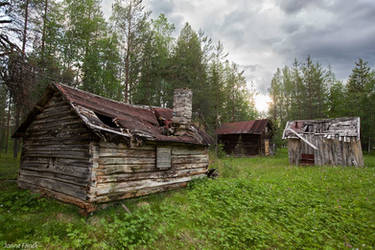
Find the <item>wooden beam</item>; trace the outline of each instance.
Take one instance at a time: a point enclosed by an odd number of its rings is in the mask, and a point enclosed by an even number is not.
[[[303,141],[314,149],[317,150],[318,150],[318,148],[310,142],[307,140],[302,136],[297,133],[297,132],[290,128],[286,129],[290,131]]]

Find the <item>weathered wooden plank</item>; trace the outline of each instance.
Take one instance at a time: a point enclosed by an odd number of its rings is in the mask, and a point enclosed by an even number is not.
[[[92,134],[88,134],[83,136],[81,135],[74,138],[70,137],[62,138],[51,137],[45,138],[33,139],[25,138],[25,142],[26,140],[28,144],[32,144],[36,143],[40,144],[49,143],[53,143],[56,145],[64,144],[66,145],[70,145],[74,146],[77,142],[81,144],[85,142],[89,143],[92,139]]]
[[[138,149],[123,149],[105,148],[101,148],[99,154],[100,157],[110,157],[114,158],[119,157],[132,157],[139,158],[137,157],[144,158],[155,158],[156,154],[155,151],[147,150],[142,150],[142,148]]]
[[[73,149],[75,148],[67,149],[65,145],[65,147],[61,147],[61,149],[56,148],[56,149],[41,148],[33,149],[24,149],[25,154],[27,154],[31,156],[35,154],[44,157],[43,155],[47,155],[47,157],[58,157],[59,155],[66,156],[64,155],[69,155],[78,157],[89,158],[89,150],[85,149]]]
[[[68,195],[84,200],[88,199],[87,198],[85,189],[86,188],[75,185],[55,180],[47,179],[38,177],[28,178],[26,176],[20,175],[17,180],[24,182],[35,185],[45,188]]]
[[[84,160],[88,160],[89,156],[90,155],[86,152],[74,151],[67,152],[61,151],[53,151],[49,152],[41,151],[26,151],[24,154],[25,157],[32,157],[51,158],[62,158],[69,159]]]
[[[79,178],[72,176],[54,172],[46,171],[36,171],[28,169],[22,168],[24,169],[20,169],[20,175],[24,176],[27,178],[33,178],[35,177],[40,178],[44,178],[58,181],[75,185],[85,187],[89,182],[89,175],[85,175],[84,178]]]
[[[88,130],[82,127],[83,128],[71,129],[62,127],[60,128],[51,129],[49,128],[44,130],[42,130],[48,132],[43,134],[42,133],[36,134],[32,133],[25,137],[29,140],[39,140],[43,139],[44,140],[49,139],[53,140],[54,139],[75,139],[77,143],[79,142],[79,138],[87,136],[88,137],[90,137],[91,132]]]
[[[208,162],[204,162],[206,163],[188,163],[186,164],[182,163],[178,164],[174,164],[172,165],[172,169],[187,169],[202,168],[206,168],[207,170],[208,166]]]
[[[80,118],[75,115],[71,114],[63,114],[63,116],[62,117],[60,113],[60,117],[50,117],[43,119],[38,119],[33,121],[30,126],[30,129],[33,129],[42,128],[49,125],[54,126],[58,125],[60,121],[61,124],[66,122],[70,122],[76,120],[80,120],[78,119]]]
[[[114,165],[133,164],[155,164],[155,158],[143,158],[125,157],[123,158],[99,158],[99,164],[102,165]]]
[[[78,123],[71,123],[54,127],[50,126],[40,129],[34,130],[30,129],[27,134],[28,137],[35,137],[37,138],[50,135],[56,136],[57,134],[66,132],[68,131],[77,135],[82,133],[86,133],[89,132],[87,128],[82,124],[77,122]]]
[[[89,152],[89,148],[87,144],[77,145],[67,145],[63,144],[59,145],[53,144],[49,145],[37,144],[32,144],[28,143],[23,145],[23,149],[34,151],[32,150],[49,151],[61,150],[64,151],[74,151]]]
[[[143,145],[139,147],[133,147],[131,148],[126,145],[127,144],[120,143],[118,144],[106,142],[101,141],[99,145],[100,146],[100,150],[103,150],[103,148],[121,149],[126,149],[143,150],[150,150],[154,151],[156,150],[154,145]]]
[[[354,140],[352,143],[352,148],[354,157],[359,167],[360,166],[364,166],[363,155],[360,141]]]
[[[195,155],[208,154],[208,149],[203,147],[194,148],[184,147],[173,147],[172,150],[172,155]]]
[[[139,190],[133,190],[128,192],[124,192],[107,195],[99,196],[100,197],[95,197],[95,202],[100,203],[118,200],[142,196],[154,193],[167,191],[179,188],[186,187],[186,186],[188,182],[183,182],[179,183],[176,183],[168,184],[160,186],[148,188],[144,188]]]
[[[205,163],[209,161],[208,155],[193,155],[185,156],[187,155],[182,155],[180,156],[172,156],[172,164],[177,164],[181,163],[185,164],[190,163]]]
[[[55,161],[55,165],[68,166],[76,168],[86,168],[91,167],[91,163],[86,159],[82,160],[73,159],[61,158],[56,158]],[[24,156],[23,155],[22,164],[35,164],[33,165],[42,164],[47,164],[51,161],[51,157],[44,158],[40,157],[36,157]]]
[[[154,163],[150,164],[133,164],[113,165],[100,165],[99,163],[99,166],[97,170],[97,175],[107,175],[119,173],[129,173],[146,172],[155,171],[156,169],[156,165],[157,164]]]
[[[51,197],[64,202],[73,204],[82,208],[86,210],[87,211],[93,211],[95,208],[95,204],[89,203],[77,198],[55,191],[36,185],[18,180],[17,182],[19,187],[23,189],[27,189],[36,192],[46,196]]]
[[[41,164],[29,164],[22,162],[24,163],[21,163],[20,171],[24,170],[31,171],[50,173],[55,174],[67,176],[76,177],[82,179],[87,179],[89,174],[89,169],[87,168],[82,168],[76,167],[69,165],[62,165],[56,164],[52,166],[49,166],[49,163]]]
[[[31,124],[27,130],[27,134],[39,133],[44,131],[46,130],[50,130],[60,128],[62,127],[62,124],[60,123],[52,123],[54,124],[49,124],[49,126],[45,125],[45,126],[41,128],[39,127],[33,128]],[[72,119],[64,122],[63,127],[76,127],[78,128],[78,126],[84,128],[86,128],[80,120],[76,119]]]
[[[55,118],[59,118],[58,114],[59,116],[60,114],[60,118],[62,117],[61,115],[74,115],[73,111],[70,106],[66,105],[64,105],[57,107],[58,106],[50,107],[49,107],[43,110],[43,112],[37,115],[35,119],[38,120],[42,120],[46,118],[50,118],[54,117]]]
[[[53,103],[50,103],[45,106],[43,110],[43,111],[47,111],[58,107],[65,106],[70,107],[70,106],[66,101],[61,99],[59,100],[56,99]]]
[[[97,184],[113,182],[115,186],[116,185],[121,182],[125,182],[139,180],[143,180],[160,179],[164,178],[165,179],[175,177],[182,177],[198,175],[204,174],[208,171],[207,170],[206,168],[194,168],[196,169],[191,169],[175,170],[175,169],[163,171],[156,171],[144,173],[133,173],[121,174],[117,174],[102,176],[97,176]]]
[[[296,152],[297,148],[296,145],[298,142],[298,140],[294,139],[288,139],[288,152],[289,164],[293,165],[297,165],[296,161],[295,160],[296,156],[294,155],[298,152]]]
[[[95,190],[97,183],[97,170],[99,166],[99,154],[100,148],[98,143],[96,142],[91,142],[90,145],[90,154],[91,156],[89,161],[92,165],[93,166],[89,169],[90,173],[89,175],[90,177],[90,183],[89,188],[87,192],[88,198],[90,201],[94,201],[95,199]]]
[[[113,193],[118,193],[129,192],[142,189],[145,188],[149,188],[161,186],[169,184],[178,183],[180,183],[190,181],[195,177],[201,177],[205,175],[197,175],[195,176],[182,177],[172,178],[162,178],[158,179],[135,181],[121,182],[116,184],[112,183],[102,183],[97,185],[95,194],[99,196],[101,195],[105,195]]]
[[[44,114],[48,114],[55,111],[65,112],[69,112],[71,109],[70,110],[70,106],[68,103],[61,100],[55,100],[57,99],[53,100],[51,100],[53,101],[47,104],[43,107],[42,112]],[[39,113],[36,117],[38,118],[40,114]]]

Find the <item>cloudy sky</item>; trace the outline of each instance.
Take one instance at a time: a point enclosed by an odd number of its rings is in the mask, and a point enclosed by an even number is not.
[[[308,55],[324,65],[331,65],[338,79],[344,80],[349,76],[355,60],[360,57],[368,61],[372,68],[375,64],[375,0],[234,0],[146,0],[147,8],[152,11],[154,17],[163,12],[175,26],[178,32],[187,21],[197,30],[202,29],[205,33],[216,41],[222,41],[230,59],[243,67],[246,71],[248,81],[253,83],[260,95],[257,100],[257,108],[265,110],[265,100],[272,76],[276,69],[285,65],[290,65],[295,58],[302,60]],[[104,14],[110,15],[111,7],[113,0],[103,0]]]

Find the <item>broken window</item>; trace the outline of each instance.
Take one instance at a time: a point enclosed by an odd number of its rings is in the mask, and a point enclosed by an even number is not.
[[[95,115],[99,118],[99,120],[102,122],[106,125],[113,128],[118,128],[118,126],[113,122],[113,118],[110,117],[105,115],[100,114],[96,112],[95,111]]]
[[[171,168],[171,148],[169,147],[157,147],[157,168],[163,170],[165,170]]]

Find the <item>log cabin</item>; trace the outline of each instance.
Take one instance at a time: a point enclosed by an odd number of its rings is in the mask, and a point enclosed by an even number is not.
[[[192,111],[192,92],[188,89],[175,89],[173,110],[166,108],[132,105],[115,101],[61,84],[54,83],[48,86],[43,96],[32,110],[13,136],[23,138],[23,144],[18,179],[18,187],[53,197],[64,202],[73,203],[88,212],[95,210],[98,204],[183,187],[194,178],[205,177],[208,166],[208,147],[213,139],[191,123]]]
[[[216,132],[218,143],[223,145],[224,151],[229,155],[240,157],[253,156],[258,155],[262,155],[267,156],[271,154],[271,146],[270,148],[273,132],[272,125],[271,121],[267,119],[262,120],[256,120],[225,123],[220,127],[216,130]]]
[[[360,117],[351,117],[349,118],[343,118],[316,120],[304,120],[288,121],[283,133],[283,139],[288,139],[288,151],[289,163],[292,165],[330,165],[353,166],[364,166],[363,157],[360,139]]]

